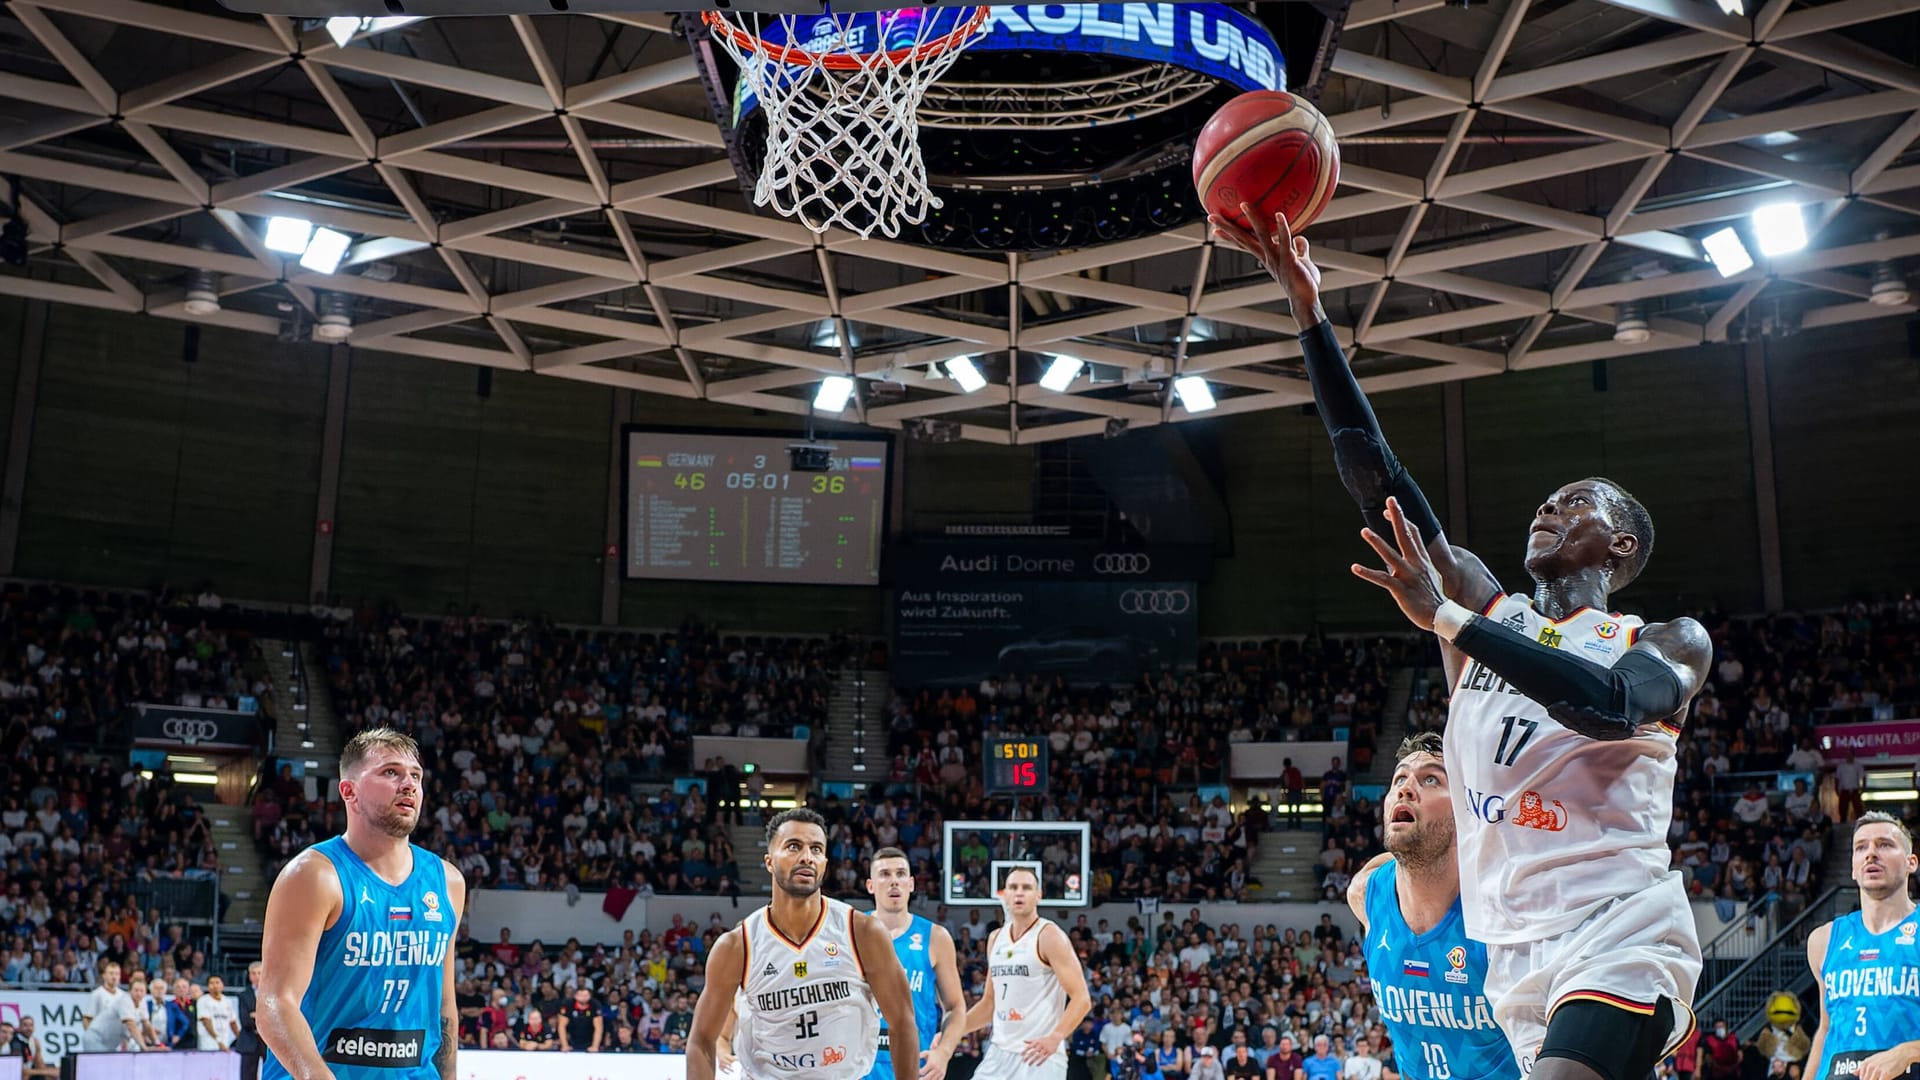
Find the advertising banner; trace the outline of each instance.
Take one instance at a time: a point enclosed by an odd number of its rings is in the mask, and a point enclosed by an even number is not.
[[[1147,671],[1193,665],[1198,643],[1198,589],[1193,581],[1091,582],[1009,582],[963,586],[901,586],[895,593],[892,664],[895,685],[909,686],[974,684],[989,676],[1059,675],[1078,683],[1131,682]]]
[[[192,708],[143,703],[134,705],[134,737],[137,745],[164,747],[173,749],[186,748],[249,750],[255,747],[262,722],[259,714],[227,710]]]
[[[78,991],[30,991],[0,986],[0,1022],[12,1023],[17,1030],[22,1017],[31,1017],[35,1023],[35,1034],[40,1039],[47,1064],[57,1064],[63,1056],[79,1051],[83,1031],[82,1010],[89,995]]]
[[[1888,721],[1855,724],[1821,725],[1815,728],[1818,745],[1823,754],[1831,758],[1838,750],[1849,749],[1859,758],[1890,757],[1920,757],[1920,721]]]
[[[242,1056],[230,1051],[172,1051],[163,1053],[75,1053],[75,1080],[241,1080]]]

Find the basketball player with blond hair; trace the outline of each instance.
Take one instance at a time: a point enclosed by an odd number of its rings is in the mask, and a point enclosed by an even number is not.
[[[1019,866],[1007,871],[998,894],[1007,916],[1005,924],[990,934],[987,943],[988,976],[985,994],[967,1013],[963,1028],[966,1033],[991,1025],[990,1043],[973,1075],[976,1080],[1064,1080],[1068,1065],[1067,1040],[1091,1009],[1091,1000],[1080,961],[1064,930],[1038,913],[1040,894],[1038,874],[1029,867]]]
[[[1863,813],[1854,827],[1851,865],[1852,878],[1859,887],[1861,907],[1814,930],[1807,941],[1808,963],[1821,990],[1822,1014],[1806,1060],[1813,1066],[1806,1080],[1892,1080],[1920,1078],[1920,923],[1909,887],[1920,861],[1915,855],[1912,835],[1903,823],[1885,812]]]
[[[1595,476],[1563,485],[1540,502],[1527,530],[1523,562],[1534,584],[1530,594],[1508,593],[1476,555],[1449,542],[1424,495],[1390,448],[1320,305],[1320,272],[1283,217],[1263,222],[1255,234],[1214,217],[1216,234],[1254,255],[1285,288],[1298,324],[1305,366],[1341,479],[1368,522],[1361,535],[1385,567],[1352,566],[1354,575],[1387,591],[1413,625],[1436,634],[1453,691],[1444,742],[1459,852],[1459,881],[1468,936],[1488,946],[1486,991],[1523,1071],[1537,1080],[1641,1080],[1693,1031],[1692,1001],[1702,962],[1695,923],[1668,846],[1680,724],[1706,678],[1714,647],[1703,625],[1688,617],[1657,625],[1609,610],[1610,595],[1630,584],[1646,564],[1655,537],[1650,515],[1619,483]]]
[[[301,852],[284,868],[270,893],[263,927],[262,970],[256,1009],[257,1030],[267,1052],[259,1067],[262,1080],[454,1080],[459,1021],[454,994],[455,955],[451,945],[465,905],[465,880],[454,865],[408,841],[424,810],[424,777],[417,745],[409,736],[387,728],[373,728],[355,735],[341,752],[338,787],[347,815],[346,832]]]

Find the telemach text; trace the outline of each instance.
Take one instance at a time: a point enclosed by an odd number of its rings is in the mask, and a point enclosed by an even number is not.
[[[846,980],[833,980],[760,993],[755,998],[756,1009],[762,1013],[774,1013],[804,1006],[842,1001],[850,998],[852,993],[851,984]]]

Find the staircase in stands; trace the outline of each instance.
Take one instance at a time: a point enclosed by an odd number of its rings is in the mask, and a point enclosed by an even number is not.
[[[884,780],[891,762],[887,753],[886,712],[892,696],[890,678],[885,671],[865,669],[856,664],[843,669],[836,680],[830,698],[825,771],[816,780],[868,783]]]

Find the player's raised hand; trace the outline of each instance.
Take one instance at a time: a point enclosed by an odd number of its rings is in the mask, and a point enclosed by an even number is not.
[[[1377,570],[1356,563],[1350,568],[1355,575],[1388,591],[1412,623],[1421,629],[1432,631],[1437,608],[1446,600],[1440,578],[1417,527],[1406,519],[1396,498],[1388,498],[1385,514],[1395,535],[1395,546],[1369,529],[1362,529],[1362,537],[1384,561],[1385,569]]]
[[[1029,1065],[1036,1066],[1044,1064],[1057,1050],[1062,1040],[1060,1035],[1050,1032],[1039,1037],[1025,1040],[1022,1056],[1022,1060]]]
[[[1218,215],[1209,215],[1209,222],[1215,235],[1254,256],[1286,290],[1296,316],[1306,329],[1308,315],[1318,303],[1321,273],[1310,257],[1308,240],[1304,237],[1294,235],[1285,214],[1275,214],[1269,229],[1255,214],[1250,204],[1244,203],[1240,207],[1245,219],[1255,227],[1249,231]]]

